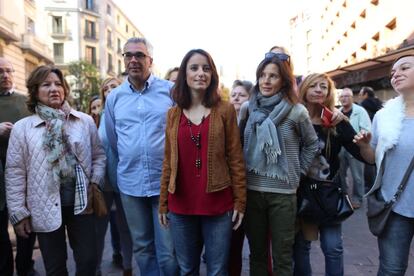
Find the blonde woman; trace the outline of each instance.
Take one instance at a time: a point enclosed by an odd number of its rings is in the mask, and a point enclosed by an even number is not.
[[[335,98],[334,100],[335,87],[333,81],[325,74],[311,74],[304,79],[299,88],[300,100],[306,106],[314,128],[317,134],[319,147],[317,155],[313,161],[308,171],[307,176],[317,179],[332,180],[340,180],[339,175],[339,170],[340,162],[338,156],[342,146],[353,156],[362,161],[359,148],[353,143],[353,139],[355,132],[351,125],[342,113],[335,108]],[[317,240],[319,235],[322,250],[325,256],[325,265],[326,275],[344,275],[343,258],[342,233],[341,223],[331,222],[328,217],[325,222],[305,222],[299,219],[300,231],[296,236],[294,250],[295,269],[294,274],[300,276],[312,275],[309,254],[312,240]],[[326,122],[321,118],[321,114],[324,107],[332,111],[333,115],[331,122]]]

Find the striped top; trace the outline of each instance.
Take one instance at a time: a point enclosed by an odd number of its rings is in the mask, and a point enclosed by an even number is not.
[[[283,141],[288,164],[288,180],[284,181],[279,179],[258,175],[251,171],[247,171],[247,189],[255,191],[288,194],[295,194],[298,187],[301,173],[305,175],[318,150],[318,139],[306,109],[302,104],[296,104],[285,119],[284,118],[278,127],[278,131]],[[249,133],[245,133],[247,136]]]

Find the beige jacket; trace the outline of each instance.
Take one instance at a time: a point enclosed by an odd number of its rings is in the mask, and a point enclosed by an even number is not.
[[[62,224],[61,207],[59,185],[53,185],[52,169],[46,158],[46,153],[42,145],[43,135],[45,131],[45,123],[38,115],[34,114],[19,121],[15,124],[11,132],[7,154],[5,175],[7,204],[11,222],[15,224],[30,216],[33,232],[50,232],[59,228]],[[65,128],[72,149],[78,158],[88,177],[94,183],[102,183],[105,171],[105,153],[98,136],[97,129],[92,118],[84,113],[72,110]],[[90,213],[90,208],[86,208],[84,213]],[[90,185],[87,180],[86,186]]]

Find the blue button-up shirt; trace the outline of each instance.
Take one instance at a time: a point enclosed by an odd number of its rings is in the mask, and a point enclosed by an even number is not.
[[[120,191],[125,194],[133,196],[152,196],[159,195],[162,166],[164,151],[164,140],[165,134],[166,114],[169,108],[173,106],[173,101],[170,96],[170,91],[172,87],[173,83],[157,78],[151,74],[142,91],[136,91],[127,79],[110,93],[107,98],[105,108],[105,123],[107,136],[109,143],[118,156],[119,160],[117,167],[117,181]]]

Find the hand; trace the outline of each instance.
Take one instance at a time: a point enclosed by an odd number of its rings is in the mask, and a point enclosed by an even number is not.
[[[24,218],[24,219],[19,222],[19,223],[14,226],[16,232],[19,236],[24,238],[28,238],[30,233],[32,232],[30,223],[30,219],[28,218]]]
[[[335,126],[345,119],[345,115],[339,110],[340,109],[334,108],[331,122],[331,126]]]
[[[9,122],[2,122],[4,123],[0,123],[0,136],[7,138],[10,136],[10,132],[11,132],[13,125],[13,123]]]
[[[167,215],[166,213],[162,214],[159,213],[158,216],[160,225],[161,225],[166,228],[168,228],[169,224],[168,217],[167,219]]]
[[[232,218],[232,222],[236,224],[233,226],[233,230],[237,230],[240,226],[242,222],[244,215],[244,214],[236,210],[234,210]]]
[[[371,133],[364,130],[361,130],[359,133],[354,136],[353,142],[359,146],[360,147],[365,147],[370,146],[370,142],[372,137],[372,134]]]

